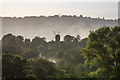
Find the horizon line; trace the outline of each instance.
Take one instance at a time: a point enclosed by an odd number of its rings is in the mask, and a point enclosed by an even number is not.
[[[118,20],[118,18],[107,18],[103,16],[104,17],[93,17],[89,16],[79,15],[73,15],[75,14],[71,15],[66,15],[68,14],[64,15],[62,15],[58,14],[60,15],[57,14],[55,15],[31,15],[17,16],[0,16],[0,17],[5,18],[5,17],[8,18],[23,18],[36,17],[56,17],[54,16],[59,17],[66,17],[64,16],[69,17],[81,17],[82,16],[83,18],[87,18],[98,19],[111,20]]]

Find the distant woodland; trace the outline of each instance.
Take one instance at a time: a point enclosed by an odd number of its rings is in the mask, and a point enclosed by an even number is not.
[[[61,34],[60,34],[62,38],[63,39],[66,34],[70,35],[75,36],[79,34],[83,38],[87,37],[87,34],[88,36],[90,30],[92,30],[92,31],[104,26],[108,26],[112,27],[113,26],[118,25],[118,19],[113,19],[115,20],[109,19],[107,19],[103,17],[101,18],[97,17],[99,18],[92,18],[88,16],[84,16],[80,15],[81,16],[72,15],[74,16],[70,15],[55,15],[53,16],[47,16],[49,17],[43,16],[27,16],[23,18],[21,17],[2,17],[2,24],[3,28],[2,29],[2,33],[5,35],[9,32],[16,35],[19,34],[20,34],[26,37],[27,38],[33,39],[36,35],[38,36],[42,36],[47,38],[47,41],[49,41],[54,37],[53,32],[54,29],[56,33],[57,32],[61,32]]]
[[[65,35],[63,39],[63,41],[57,42],[53,41],[49,41],[47,42],[45,37],[40,37],[36,36],[31,40],[20,35],[16,36],[10,33],[3,36],[2,41],[2,71],[3,69],[2,77],[3,79],[12,78],[63,78],[120,78],[120,27],[116,26],[112,27],[106,26],[104,26],[94,31],[90,31],[88,37],[83,39],[81,39],[81,35],[72,36],[70,35]],[[65,19],[69,19],[71,23],[77,22],[77,19],[81,19],[83,17],[82,16],[78,18],[78,17],[74,16],[71,18],[75,18],[76,19],[71,21],[70,17],[66,16],[59,18],[58,16],[54,16],[53,18],[60,19],[58,20]],[[90,19],[90,21],[99,20],[102,24],[103,19]],[[51,17],[45,18],[44,16],[39,19],[45,20],[50,18],[52,22],[52,20]],[[22,21],[22,17],[18,19]],[[86,23],[88,26],[89,27],[89,23]],[[12,20],[17,19],[16,17]],[[111,20],[107,21],[109,22],[110,21],[111,23]],[[27,20],[27,18],[24,19]],[[85,20],[85,19],[86,18],[82,19]],[[17,23],[18,22],[14,23],[17,24]]]

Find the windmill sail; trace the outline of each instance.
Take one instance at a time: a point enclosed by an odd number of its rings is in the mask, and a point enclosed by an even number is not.
[[[53,31],[53,32],[55,36],[54,38],[53,37],[51,41],[53,41],[53,40],[55,37],[55,42],[60,42],[60,34],[59,36],[60,32],[57,34]]]

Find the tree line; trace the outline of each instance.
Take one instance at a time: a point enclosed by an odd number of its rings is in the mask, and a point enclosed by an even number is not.
[[[94,31],[90,31],[88,38],[81,39],[79,34],[75,37],[70,35],[66,35],[63,40],[58,43],[54,42],[55,41],[46,42],[46,40],[43,36],[43,38],[37,37],[37,36],[30,41],[30,39],[26,39],[25,40],[23,36],[15,36],[11,34],[4,35],[2,39],[2,69],[3,71],[2,76],[4,79],[9,78],[119,78],[120,74],[120,27],[117,26],[111,27],[104,26]]]

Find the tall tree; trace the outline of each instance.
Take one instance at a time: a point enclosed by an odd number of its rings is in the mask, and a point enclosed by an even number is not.
[[[84,57],[86,60],[85,59],[85,64],[89,64],[87,65],[91,68],[91,72],[88,74],[90,77],[105,78],[120,78],[120,27],[116,26],[112,27],[107,27],[105,26],[95,31],[91,31],[89,35],[87,44],[86,48],[82,50]]]

